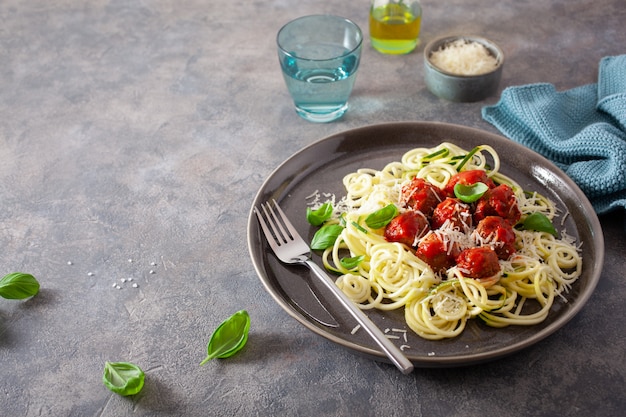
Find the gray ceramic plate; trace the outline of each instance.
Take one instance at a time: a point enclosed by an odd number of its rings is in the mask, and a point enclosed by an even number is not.
[[[351,130],[322,139],[296,153],[277,168],[262,185],[253,203],[253,207],[272,198],[277,200],[301,234],[309,241],[315,230],[305,221],[306,197],[316,191],[333,193],[339,197],[344,195],[342,179],[345,174],[364,167],[380,169],[389,162],[399,160],[404,152],[415,147],[433,147],[447,140],[469,150],[479,144],[493,145],[503,161],[501,171],[515,179],[524,189],[537,191],[553,199],[562,210],[569,212],[564,227],[583,244],[583,274],[566,296],[567,302],[558,299],[546,321],[539,325],[528,327],[489,328],[477,320],[472,320],[462,335],[454,339],[438,341],[425,340],[412,333],[405,324],[402,310],[390,312],[370,311],[368,315],[380,328],[400,337],[396,343],[411,346],[404,352],[417,367],[441,367],[467,365],[488,361],[511,354],[538,342],[559,329],[580,311],[591,295],[599,279],[604,257],[603,237],[598,219],[586,197],[568,177],[543,157],[503,137],[479,130],[455,125],[425,122],[409,122],[375,125]],[[363,330],[353,333],[356,323],[334,300],[321,283],[317,282],[305,267],[283,265],[274,256],[262,235],[252,210],[248,220],[248,245],[253,264],[264,286],[277,303],[290,315],[311,331],[354,352],[382,361],[387,359]],[[408,330],[396,333],[393,329]]]

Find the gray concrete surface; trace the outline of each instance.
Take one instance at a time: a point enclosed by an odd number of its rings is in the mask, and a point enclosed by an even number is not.
[[[452,369],[420,369],[405,377],[392,366],[359,357],[306,330],[280,308],[264,290],[253,269],[246,245],[246,221],[252,199],[266,176],[291,154],[320,138],[350,128],[391,121],[434,120],[496,131],[480,117],[480,107],[497,101],[498,96],[473,104],[453,104],[435,98],[424,88],[421,52],[426,41],[446,33],[474,33],[492,38],[505,50],[506,60],[501,87],[549,81],[561,90],[595,82],[600,58],[626,52],[626,11],[622,0],[521,1],[423,0],[422,45],[407,56],[382,56],[365,43],[362,64],[347,116],[332,124],[314,125],[296,117],[279,72],[274,43],[275,33],[289,19],[310,13],[335,13],[355,20],[367,34],[368,2],[199,0],[2,0],[0,6],[0,263],[4,274],[14,271],[32,272],[43,284],[40,294],[27,301],[0,300],[0,416],[309,416],[334,415],[385,416],[616,416],[625,406],[625,242],[623,212],[602,219],[607,245],[606,265],[598,288],[583,311],[551,337],[515,356],[480,366]],[[211,332],[226,317],[245,307],[253,319],[249,343],[236,357],[199,367]],[[141,394],[126,399],[109,392],[100,381],[106,360],[135,362],[147,372],[146,384]]]

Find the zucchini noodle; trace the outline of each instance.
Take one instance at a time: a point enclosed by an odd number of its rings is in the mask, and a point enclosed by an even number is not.
[[[455,266],[436,274],[430,266],[415,255],[415,250],[401,243],[386,241],[383,228],[373,229],[367,226],[365,219],[368,215],[392,203],[402,211],[401,192],[403,184],[415,177],[421,178],[442,189],[454,175],[465,170],[484,170],[489,178],[497,184],[505,184],[511,187],[523,219],[533,213],[541,213],[551,221],[558,216],[557,208],[549,199],[533,191],[525,191],[511,178],[500,172],[500,158],[492,146],[480,145],[469,152],[451,143],[443,143],[433,148],[416,148],[405,153],[399,161],[392,162],[381,170],[360,169],[342,178],[347,193],[340,203],[342,207],[329,222],[346,226],[333,245],[323,252],[322,259],[326,268],[340,275],[336,282],[345,294],[363,309],[394,310],[404,308],[406,324],[420,337],[432,340],[456,337],[462,333],[470,319],[478,318],[491,327],[503,327],[511,325],[534,325],[546,319],[556,298],[566,293],[582,273],[582,261],[575,240],[563,230],[560,239],[546,232],[514,229],[516,251],[508,260],[499,260],[501,272],[497,277],[484,280],[465,277],[460,269]],[[363,257],[359,264],[349,269],[342,265],[341,258]]]

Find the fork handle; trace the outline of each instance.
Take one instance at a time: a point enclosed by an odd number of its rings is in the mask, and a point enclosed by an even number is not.
[[[312,271],[318,277],[349,312],[374,340],[398,369],[404,374],[408,374],[412,372],[414,368],[412,363],[395,344],[392,343],[385,335],[365,314],[353,301],[349,299],[324,270],[310,259],[302,260]]]

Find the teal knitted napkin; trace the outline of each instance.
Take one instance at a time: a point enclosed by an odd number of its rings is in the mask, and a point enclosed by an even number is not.
[[[589,199],[598,214],[603,214],[621,207],[626,208],[626,55],[602,58],[599,67],[598,83],[587,85],[558,93],[553,85],[545,83],[505,88],[498,104],[482,108],[482,117],[499,129],[503,134],[542,155],[554,163],[573,179]]]

